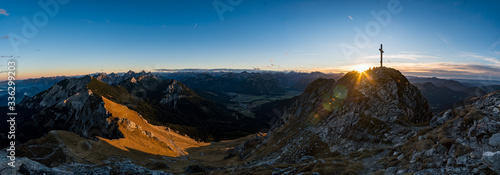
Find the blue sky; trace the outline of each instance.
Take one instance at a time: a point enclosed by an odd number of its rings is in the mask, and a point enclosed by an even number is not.
[[[500,1],[472,1],[378,0],[356,1],[286,0],[184,0],[180,1],[158,0],[141,1],[67,0],[40,0],[45,3],[56,3],[58,7],[50,6],[48,12],[36,1],[7,1],[0,4],[0,54],[5,63],[9,56],[17,57],[19,76],[23,78],[62,75],[78,75],[99,72],[118,72],[163,69],[202,68],[229,68],[246,69],[345,72],[360,64],[375,66],[379,64],[379,45],[384,44],[386,66],[397,68],[407,75],[432,76],[447,78],[500,79]],[[389,14],[390,18],[373,16],[372,11],[377,14]],[[366,34],[368,40],[359,40],[357,45],[355,40]],[[27,30],[30,23],[37,31]]]

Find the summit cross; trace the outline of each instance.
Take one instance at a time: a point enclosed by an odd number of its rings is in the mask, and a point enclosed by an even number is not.
[[[379,50],[380,52],[380,67],[383,67],[383,54],[384,52],[382,48],[382,43]]]

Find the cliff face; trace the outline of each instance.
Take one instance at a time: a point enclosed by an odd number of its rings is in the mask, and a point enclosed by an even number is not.
[[[29,123],[24,126],[36,128],[38,134],[44,134],[51,130],[66,130],[77,134],[85,138],[92,138],[96,136],[107,138],[119,138],[123,136],[117,129],[116,122],[107,120],[110,116],[104,105],[102,98],[94,93],[87,85],[91,83],[92,77],[87,76],[80,78],[66,79],[56,84],[47,90],[40,93],[22,103],[22,107],[35,111],[30,117]]]

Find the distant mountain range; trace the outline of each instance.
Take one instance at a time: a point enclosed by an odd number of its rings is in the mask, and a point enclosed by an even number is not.
[[[486,85],[479,81],[475,83],[470,83],[471,81],[467,81],[468,83],[462,83],[458,81],[454,80],[450,80],[434,78],[422,78],[412,77],[408,80],[413,84],[419,89],[429,102],[434,112],[438,113],[444,110],[451,109],[455,107],[463,105],[468,99],[472,97],[481,96],[495,91],[500,90],[500,86],[496,85]]]

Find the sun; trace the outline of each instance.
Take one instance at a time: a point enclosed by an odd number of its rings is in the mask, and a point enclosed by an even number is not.
[[[365,71],[366,70],[370,68],[369,66],[362,64],[354,66],[354,70],[360,73]]]

